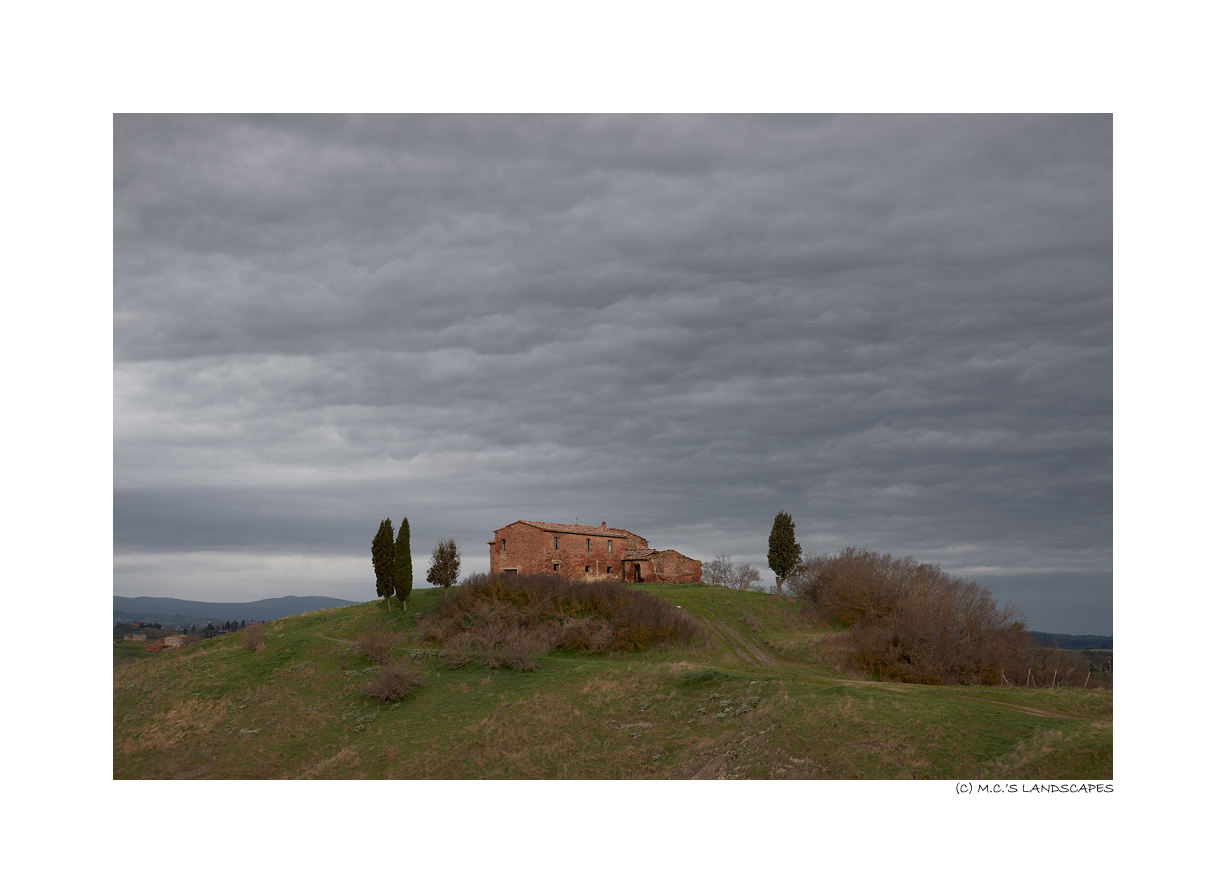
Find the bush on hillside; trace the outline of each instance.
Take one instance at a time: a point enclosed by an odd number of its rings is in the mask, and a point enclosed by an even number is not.
[[[255,625],[244,628],[243,639],[243,645],[247,650],[256,651],[263,649],[265,647],[264,640],[264,632],[263,625]]]
[[[403,642],[403,637],[395,632],[383,629],[376,623],[372,622],[360,633],[355,643],[354,652],[358,655],[379,664],[385,664],[390,660],[393,648]]]
[[[401,699],[423,684],[421,678],[407,669],[399,666],[384,666],[377,675],[365,684],[364,689],[367,695],[377,698],[380,702],[393,702]]]
[[[445,596],[420,624],[425,638],[443,643],[441,659],[453,665],[476,659],[491,667],[505,666],[525,670],[536,666],[537,659],[555,647],[587,652],[644,650],[654,646],[688,644],[701,638],[701,627],[687,614],[644,591],[613,582],[574,582],[552,575],[495,576],[480,574],[471,576]]]
[[[846,662],[874,678],[913,683],[999,684],[1026,668],[1033,659],[1033,641],[1011,609],[999,607],[986,587],[945,574],[937,565],[920,563],[910,557],[901,559],[863,549],[847,548],[836,555],[807,557],[791,580],[794,594],[814,606],[827,623],[851,626]]]

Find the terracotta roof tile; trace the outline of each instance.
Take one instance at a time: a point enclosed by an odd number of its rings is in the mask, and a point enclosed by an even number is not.
[[[633,560],[640,559],[648,559],[660,551],[653,549],[629,549],[623,555],[623,559],[629,559]]]
[[[612,537],[638,537],[627,530],[610,527],[603,527],[573,524],[560,524],[536,521],[520,520],[516,523],[527,524],[551,532],[583,534]]]

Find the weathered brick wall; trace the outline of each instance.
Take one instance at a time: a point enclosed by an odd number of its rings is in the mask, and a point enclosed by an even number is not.
[[[627,549],[645,548],[648,542],[637,535],[597,531],[586,533],[553,532],[519,522],[495,530],[495,538],[490,544],[491,574],[513,569],[520,574],[557,573],[569,578],[620,579],[622,558]]]
[[[680,583],[700,582],[702,574],[701,562],[683,555],[674,550],[665,550],[655,554],[649,559],[639,561],[643,582]]]

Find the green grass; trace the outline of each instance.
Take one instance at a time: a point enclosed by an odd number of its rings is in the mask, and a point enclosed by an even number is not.
[[[141,641],[114,641],[114,647],[113,662],[115,666],[152,657],[155,653],[147,652],[146,647],[149,643]]]
[[[121,661],[118,643],[114,673],[114,774],[116,778],[806,778],[1106,779],[1112,774],[1112,694],[1108,691],[913,686],[854,680],[815,661],[826,633],[804,622],[794,606],[768,595],[689,585],[639,585],[689,612],[709,625],[710,641],[700,646],[623,655],[591,655],[554,651],[532,672],[443,667],[425,652],[438,647],[419,638],[414,619],[442,594],[438,589],[414,590],[406,613],[378,602],[302,615],[265,625],[263,649],[248,650],[242,632],[177,650]],[[423,685],[399,704],[379,704],[362,692],[375,667],[351,653],[351,644],[371,622],[404,637],[396,656],[422,676]]]

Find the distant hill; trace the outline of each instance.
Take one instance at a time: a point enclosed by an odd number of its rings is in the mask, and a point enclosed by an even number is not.
[[[1029,631],[1040,645],[1071,650],[1104,649],[1113,649],[1113,637],[1098,635],[1076,635]]]
[[[171,626],[214,623],[230,620],[270,621],[317,610],[351,606],[359,603],[353,601],[317,596],[288,596],[238,603],[222,603],[195,601],[156,597],[113,597],[113,623],[129,621],[143,621]]]

